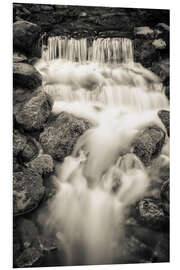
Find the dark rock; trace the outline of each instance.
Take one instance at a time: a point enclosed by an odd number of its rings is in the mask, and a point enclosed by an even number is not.
[[[150,164],[153,158],[157,157],[160,152],[165,141],[165,133],[161,128],[157,127],[153,126],[155,127],[149,127],[144,130],[135,140],[133,144],[134,148],[133,152],[138,156],[143,163],[147,166]]]
[[[152,71],[157,75],[158,75],[163,83],[167,80],[168,77],[169,79],[169,59],[164,59],[162,60],[157,62],[157,61],[154,62],[151,68]]]
[[[160,195],[163,202],[163,208],[165,213],[169,215],[169,180],[165,182],[164,182],[161,187],[161,190]]]
[[[154,249],[152,260],[152,262],[157,262],[155,263],[162,262],[169,262],[170,258],[169,243],[170,245],[169,238],[169,234],[162,234],[161,238],[158,242]]]
[[[38,247],[39,245],[39,233],[37,228],[34,223],[30,220],[20,217],[17,220],[17,232],[21,240],[22,249],[25,249],[30,247],[31,246]]]
[[[31,211],[37,207],[44,194],[43,180],[41,176],[34,170],[28,168],[27,170],[26,168],[22,170],[24,171],[14,173],[13,182],[13,207],[14,207],[13,211],[15,216],[18,215]]]
[[[35,248],[36,247],[30,247],[26,249],[25,249],[17,259],[16,262],[17,266],[21,268],[24,267],[33,266],[35,262],[36,263],[39,260],[42,255],[41,251],[40,250]]]
[[[13,172],[23,171],[22,170],[22,166],[19,162],[17,157],[13,156]]]
[[[40,27],[38,25],[31,23],[27,21],[18,21],[13,24],[13,49],[19,51],[27,53],[30,53],[32,48],[34,46],[38,39],[41,31]]]
[[[24,129],[28,131],[41,130],[43,127],[52,109],[52,106],[53,102],[51,97],[43,91],[40,90],[42,89],[38,89],[38,90],[29,95],[29,94],[23,99],[26,99],[22,102],[17,103],[14,107],[14,111],[15,119],[19,125],[21,125]],[[17,100],[18,99],[17,94],[16,99]]]
[[[70,155],[77,140],[89,127],[90,126],[88,122],[86,120],[77,118],[70,114],[65,112],[61,112],[56,119],[47,124],[47,126],[44,131],[40,135],[40,142],[45,152],[51,155],[54,159],[59,160],[63,160],[66,156]]]
[[[164,213],[163,206],[163,204],[158,200],[148,198],[146,199],[140,200],[137,206],[137,217],[139,222],[144,225],[152,229],[153,230],[161,230],[159,231],[167,230],[169,225],[169,220],[168,216]]]
[[[32,66],[26,63],[14,63],[13,66],[13,85],[16,87],[21,87],[26,89],[30,89],[30,90],[34,89],[38,87],[42,84],[42,79],[40,73]]]
[[[51,156],[46,154],[42,154],[40,155],[36,158],[27,164],[27,166],[35,170],[41,175],[46,177],[47,176],[51,174],[52,172],[53,174],[54,166],[53,160]]]
[[[13,133],[13,155],[16,156],[21,152],[23,151],[25,147],[27,142],[27,138],[18,131],[19,130],[14,130]]]
[[[136,62],[140,62],[144,67],[148,67],[147,68],[152,66],[152,63],[156,62],[159,58],[160,52],[153,46],[152,42],[153,41],[149,39],[143,40],[139,38],[135,38],[133,43],[134,45],[134,57]]]
[[[21,158],[23,162],[28,162],[32,160],[37,157],[38,153],[39,153],[39,149],[37,144],[34,138],[29,137],[28,136],[26,145],[21,154]]]
[[[170,126],[169,128],[170,122],[170,112],[166,110],[160,110],[158,113],[158,115],[165,127],[167,131],[168,137],[170,134]]]

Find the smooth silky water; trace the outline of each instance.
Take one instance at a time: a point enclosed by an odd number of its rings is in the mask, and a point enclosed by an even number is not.
[[[123,249],[123,241],[125,226],[125,217],[129,206],[139,199],[148,194],[148,189],[151,180],[147,171],[141,162],[132,152],[132,143],[142,129],[148,126],[157,125],[165,129],[157,115],[158,109],[168,109],[168,101],[164,93],[164,88],[157,76],[133,61],[133,45],[131,39],[121,38],[100,38],[90,42],[86,39],[77,40],[60,37],[51,37],[48,41],[48,46],[42,53],[42,57],[35,66],[43,76],[43,89],[54,98],[53,114],[58,114],[63,111],[70,113],[75,116],[87,119],[91,122],[93,127],[84,133],[78,140],[74,147],[72,155],[65,158],[63,163],[56,163],[56,174],[52,178],[56,187],[56,195],[48,203],[47,207],[40,212],[38,219],[45,233],[53,235],[65,253],[66,259],[64,264],[69,265],[120,263]],[[160,157],[166,157],[166,162],[169,162],[168,137]],[[120,184],[120,188],[113,192],[117,178]]]

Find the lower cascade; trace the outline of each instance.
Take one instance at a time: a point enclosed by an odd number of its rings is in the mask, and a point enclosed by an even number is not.
[[[47,214],[40,213],[38,219],[47,234],[54,234],[60,247],[64,249],[66,258],[66,265],[116,263],[124,260],[125,246],[124,240],[125,234],[125,222],[127,214],[131,205],[146,195],[150,195],[149,187],[151,183],[148,170],[133,152],[133,142],[146,127],[154,126],[159,127],[166,133],[164,126],[158,116],[157,112],[162,109],[168,110],[168,101],[165,95],[163,86],[159,78],[140,64],[133,62],[133,57],[131,41],[127,39],[98,39],[93,41],[91,48],[88,47],[86,38],[76,41],[72,39],[63,39],[55,37],[49,39],[48,48],[41,59],[36,63],[35,67],[42,74],[44,91],[51,95],[54,100],[53,113],[57,115],[62,112],[68,112],[79,118],[87,119],[92,125],[77,141],[70,156],[65,157],[64,161],[56,163],[56,174],[52,177],[56,187],[56,194],[48,203],[45,210]],[[168,157],[168,138],[166,134],[165,146],[160,154]]]

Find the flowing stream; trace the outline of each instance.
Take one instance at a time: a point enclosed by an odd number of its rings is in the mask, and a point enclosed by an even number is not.
[[[63,162],[56,165],[56,176],[52,176],[57,188],[56,194],[49,202],[47,212],[39,219],[46,231],[55,233],[60,245],[64,248],[67,259],[66,265],[91,264],[115,263],[123,251],[124,221],[128,207],[147,193],[150,180],[147,172],[140,160],[132,152],[132,142],[142,129],[150,125],[157,125],[164,129],[163,125],[157,115],[158,109],[168,109],[168,101],[164,93],[164,88],[157,76],[133,61],[133,44],[130,39],[122,38],[100,38],[89,42],[86,38],[78,40],[59,37],[51,37],[48,41],[48,45],[42,54],[42,59],[35,65],[43,77],[43,89],[52,96],[54,100],[53,113],[57,114],[64,111],[89,120],[93,126],[78,139],[71,156],[66,157]],[[164,154],[168,156],[168,151]]]

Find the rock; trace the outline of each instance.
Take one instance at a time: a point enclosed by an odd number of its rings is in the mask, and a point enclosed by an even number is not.
[[[42,4],[41,6],[40,4],[40,9],[43,11],[52,11],[54,9],[53,6],[49,5],[46,5]]]
[[[158,75],[163,83],[169,78],[169,59],[163,59],[163,60],[156,62],[154,62],[151,68],[152,71],[157,75]]]
[[[161,128],[157,127],[153,126],[155,127],[149,127],[144,130],[135,140],[133,144],[134,149],[133,150],[134,154],[138,156],[143,163],[147,166],[150,165],[153,158],[157,157],[160,152],[165,141],[165,133]]]
[[[169,181],[170,180],[166,181],[162,184],[161,188],[161,192],[160,193],[161,199],[163,202],[163,209],[166,214],[169,215]]]
[[[74,116],[68,113],[64,112],[61,112],[56,119],[51,121],[52,122],[47,123],[47,127],[44,130],[40,135],[40,142],[45,152],[52,156],[54,159],[58,160],[62,160],[67,156],[71,154],[74,146],[77,140],[89,127],[90,126],[87,120],[81,119]]]
[[[162,39],[155,39],[152,43],[153,46],[157,49],[162,49],[166,48],[166,42]]]
[[[162,234],[161,238],[158,242],[154,249],[153,253],[152,262],[158,263],[159,262],[169,262],[170,258],[169,258],[170,256],[170,252],[169,247],[170,243],[169,238],[169,234]]]
[[[160,201],[155,199],[148,198],[146,199],[140,200],[137,206],[137,216],[139,223],[152,229],[153,230],[161,230],[159,231],[167,230],[167,229],[169,225],[169,220],[168,216],[164,213],[163,206],[163,205]]]
[[[168,136],[171,134],[169,134],[170,132],[170,127],[169,129],[170,119],[170,112],[166,110],[160,110],[158,113],[158,115],[165,127],[167,131]]]
[[[13,53],[13,63],[21,63],[19,62],[24,63],[25,63],[29,60],[28,59],[24,54],[18,53]]]
[[[41,86],[42,82],[42,79],[40,73],[32,66],[26,63],[14,63],[13,66],[13,86],[17,87],[21,87],[26,89],[30,89],[31,90]]]
[[[17,156],[19,153],[23,151],[25,147],[27,142],[27,138],[23,135],[17,130],[14,129],[13,134],[13,156]]]
[[[41,251],[40,250],[35,248],[36,247],[30,247],[26,249],[25,249],[17,259],[16,262],[17,266],[21,268],[23,267],[27,267],[35,265],[33,264],[38,261],[42,255]]]
[[[51,112],[53,102],[51,97],[43,91],[40,90],[42,89],[38,89],[38,90],[27,96],[23,102],[21,102],[17,103],[14,107],[14,111],[15,119],[19,125],[20,124],[25,130],[30,131],[40,130],[43,128],[44,124],[46,121]]]
[[[22,170],[22,166],[19,162],[17,157],[13,156],[13,172],[23,171]]]
[[[23,162],[28,162],[32,160],[37,157],[37,156],[39,152],[38,144],[37,143],[34,138],[29,137],[28,136],[26,145],[21,154],[21,158]]]
[[[169,26],[167,24],[163,23],[159,23],[155,26],[161,29],[169,32]]]
[[[167,181],[165,181],[162,186],[161,189],[161,199],[164,201],[169,202],[169,180]]]
[[[13,24],[13,50],[27,53],[31,53],[31,50],[37,41],[39,37],[41,30],[39,26],[33,23],[31,23],[27,21],[18,21]]]
[[[147,36],[147,35],[150,36],[148,35],[152,36],[154,32],[151,28],[147,26],[142,26],[144,27],[135,27],[134,32],[134,34],[140,36],[138,35]]]
[[[37,207],[42,198],[44,194],[44,190],[43,181],[42,177],[34,170],[28,168],[24,168],[23,171],[19,172],[15,172],[13,178],[13,208],[14,206],[13,212],[15,216],[23,214],[27,212],[31,211]]]
[[[135,38],[133,43],[134,45],[134,57],[136,62],[140,62],[144,67],[151,67],[153,63],[159,59],[160,52],[153,46],[152,42],[153,41],[148,38],[144,40],[143,40],[139,38]]]
[[[31,246],[38,247],[39,245],[39,233],[37,228],[34,223],[30,220],[20,217],[17,220],[17,232],[21,240],[22,249],[25,249],[30,247]]]
[[[54,169],[54,165],[53,160],[51,156],[46,154],[42,154],[40,155],[36,158],[27,164],[27,166],[35,170],[41,175],[46,177],[47,176],[52,173]]]

